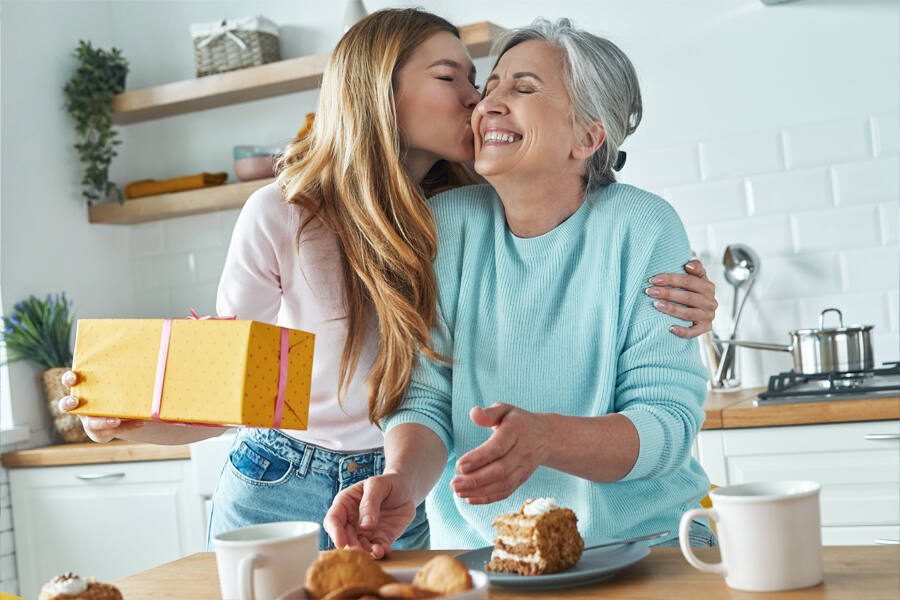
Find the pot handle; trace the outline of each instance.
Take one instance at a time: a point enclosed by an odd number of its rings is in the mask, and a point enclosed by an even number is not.
[[[839,325],[842,329],[844,326],[842,313],[839,309],[831,307],[833,308],[827,308],[822,311],[821,312],[818,319],[819,329],[824,329],[824,322],[825,314],[829,312],[833,312],[837,313],[839,320]]]
[[[788,352],[793,352],[793,345],[788,345],[771,343],[735,340],[726,342],[725,343],[737,346],[755,349]]]

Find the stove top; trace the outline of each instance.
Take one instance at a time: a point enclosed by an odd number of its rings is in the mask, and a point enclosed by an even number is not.
[[[755,406],[835,400],[844,400],[870,398],[891,397],[900,395],[900,362],[884,363],[883,368],[878,368],[854,372],[840,372],[811,375],[798,374],[793,371],[781,373],[770,377],[767,390],[759,394],[758,399],[753,402]]]

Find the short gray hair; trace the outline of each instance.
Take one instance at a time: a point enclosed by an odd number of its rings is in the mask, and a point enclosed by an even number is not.
[[[583,179],[586,192],[616,182],[613,168],[617,165],[619,148],[627,136],[635,131],[642,118],[642,101],[636,72],[631,62],[621,49],[608,40],[574,27],[571,21],[565,18],[552,22],[539,17],[529,26],[509,30],[496,41],[491,54],[496,57],[494,68],[503,55],[514,46],[527,41],[541,40],[563,50],[566,58],[563,78],[572,106],[573,125],[581,125],[596,121],[602,122],[606,135],[603,144],[587,161]]]

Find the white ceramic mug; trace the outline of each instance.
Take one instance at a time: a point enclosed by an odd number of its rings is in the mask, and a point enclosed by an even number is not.
[[[289,590],[303,585],[307,568],[318,557],[318,540],[320,525],[315,522],[275,522],[245,527],[218,534],[212,538],[223,600],[270,600]]]
[[[812,481],[775,481],[749,483],[717,488],[709,493],[713,508],[688,510],[682,517],[679,530],[680,546],[687,561],[698,570],[724,575],[728,587],[749,591],[774,591],[809,587],[820,583],[823,578],[820,509],[819,500],[820,484]],[[714,564],[700,561],[691,550],[688,534],[691,521],[698,517],[707,517],[715,521],[722,561]]]

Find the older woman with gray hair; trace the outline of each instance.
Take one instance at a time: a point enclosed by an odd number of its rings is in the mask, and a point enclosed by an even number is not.
[[[380,558],[412,518],[416,506],[426,496],[433,548],[473,548],[493,543],[492,520],[497,514],[516,511],[529,498],[552,497],[575,512],[585,538],[636,536],[667,529],[675,536],[682,513],[708,494],[709,480],[689,451],[704,418],[706,379],[695,342],[668,334],[675,321],[641,300],[654,273],[674,271],[690,258],[689,244],[677,214],[664,200],[638,188],[617,183],[614,172],[621,144],[641,121],[642,107],[638,82],[632,63],[614,43],[578,29],[565,19],[512,30],[499,43],[499,56],[472,120],[476,149],[475,169],[491,184],[448,191],[432,200],[440,245],[435,265],[439,286],[439,318],[433,332],[436,350],[446,361],[420,360],[402,406],[381,423],[386,430],[384,475],[368,479],[336,496],[324,524],[337,546],[359,546]],[[692,544],[714,545],[715,537],[706,525],[696,521],[691,531]]]

